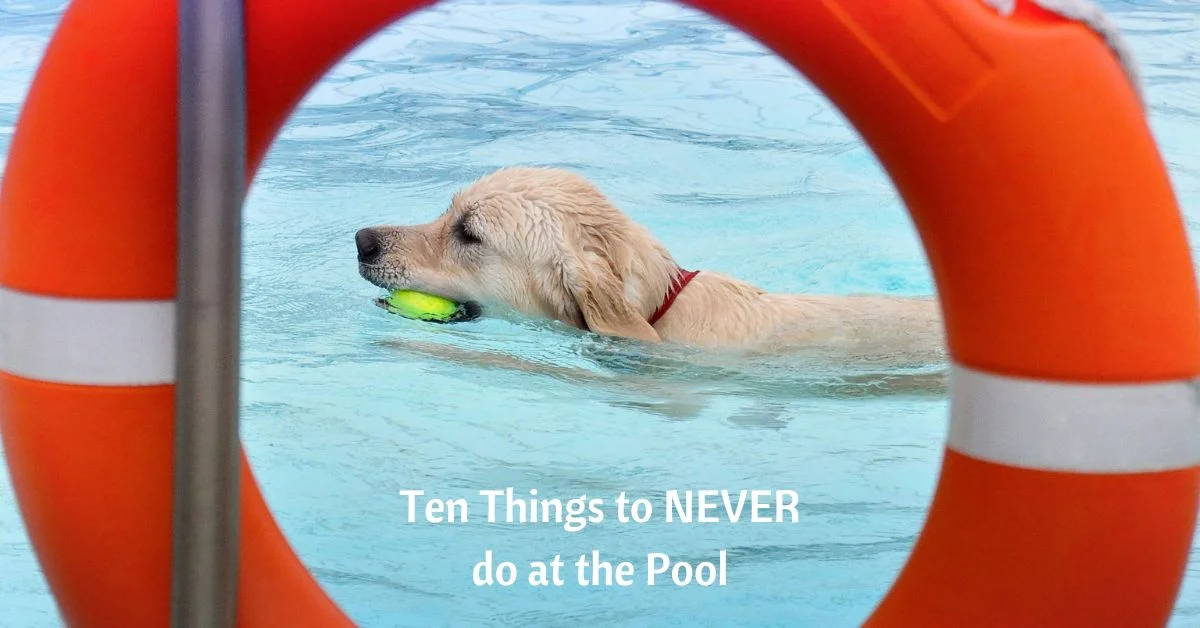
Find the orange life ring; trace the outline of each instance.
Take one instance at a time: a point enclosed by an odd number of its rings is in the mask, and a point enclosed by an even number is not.
[[[690,3],[739,27],[794,64],[840,108],[884,163],[907,205],[928,253],[944,309],[954,369],[950,437],[931,512],[906,567],[867,623],[910,626],[1148,626],[1167,622],[1181,580],[1195,523],[1198,489],[1196,399],[1190,381],[1200,373],[1200,310],[1181,216],[1135,90],[1103,41],[1087,28],[1020,2],[1008,17],[975,0],[694,0]],[[73,626],[165,626],[169,615],[173,412],[172,335],[176,248],[176,5],[142,0],[76,0],[70,4],[29,94],[13,142],[0,204],[0,416],[8,465],[35,550],[66,621]],[[249,0],[246,7],[249,165],[256,169],[271,140],[301,97],[338,58],[381,27],[430,2],[414,0]],[[244,463],[238,619],[241,626],[331,626],[352,624],[293,555]]]

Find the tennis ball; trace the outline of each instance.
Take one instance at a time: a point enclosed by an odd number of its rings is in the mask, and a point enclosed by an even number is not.
[[[412,319],[444,323],[462,319],[467,309],[463,305],[441,297],[411,290],[393,290],[387,297],[380,300],[380,304],[391,313]]]

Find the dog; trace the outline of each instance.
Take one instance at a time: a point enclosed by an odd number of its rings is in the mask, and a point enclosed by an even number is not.
[[[929,364],[945,360],[942,318],[936,298],[877,295],[819,295],[770,293],[751,284],[709,269],[685,270],[646,228],[630,219],[596,185],[577,173],[557,168],[512,167],[495,170],[454,193],[448,208],[431,223],[409,226],[377,226],[360,229],[354,236],[360,276],[385,290],[413,289],[464,303],[472,317],[506,309],[526,316],[556,320],[584,331],[650,343],[674,343],[706,349],[820,353],[875,366]]]

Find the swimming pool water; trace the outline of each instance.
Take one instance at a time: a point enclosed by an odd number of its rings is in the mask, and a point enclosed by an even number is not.
[[[852,626],[868,615],[905,560],[931,497],[946,427],[946,402],[937,396],[875,395],[798,363],[691,366],[686,352],[642,364],[622,364],[623,348],[551,325],[499,320],[456,326],[431,326],[392,318],[370,304],[378,292],[356,275],[352,233],[366,224],[426,221],[442,211],[454,189],[493,168],[514,164],[569,166],[589,175],[633,218],[648,226],[686,267],[725,271],[776,291],[932,293],[928,269],[910,222],[879,165],[836,110],[790,68],[743,35],[690,9],[659,2],[554,2],[458,0],[421,12],[358,47],[310,93],[273,147],[247,201],[245,243],[243,438],[268,501],[299,554],[346,611],[363,626],[605,625]],[[1194,235],[1200,231],[1200,12],[1184,1],[1103,2],[1127,35],[1142,65],[1155,129]],[[667,489],[788,489],[800,494],[800,520],[795,524],[616,525],[612,518],[572,534],[553,524],[518,526],[481,522],[481,489],[509,487],[543,496],[658,497]],[[518,564],[598,550],[615,563],[658,551],[696,561],[728,549],[728,587],[473,587],[470,573],[487,549]],[[0,0],[0,154],[6,152],[22,97],[64,3]],[[0,622],[16,628],[58,626],[59,620],[28,543],[5,472],[0,470]],[[472,522],[465,525],[407,523],[402,488],[471,501]],[[1192,560],[1172,623],[1180,627],[1200,622],[1200,561]],[[523,370],[492,365],[480,356],[521,360]],[[648,376],[630,383],[618,376],[630,370]]]

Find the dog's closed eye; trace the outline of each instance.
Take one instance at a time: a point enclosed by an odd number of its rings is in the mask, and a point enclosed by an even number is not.
[[[464,216],[454,223],[452,230],[453,237],[461,244],[466,245],[477,245],[482,244],[482,240],[472,231],[467,223],[469,216]]]

